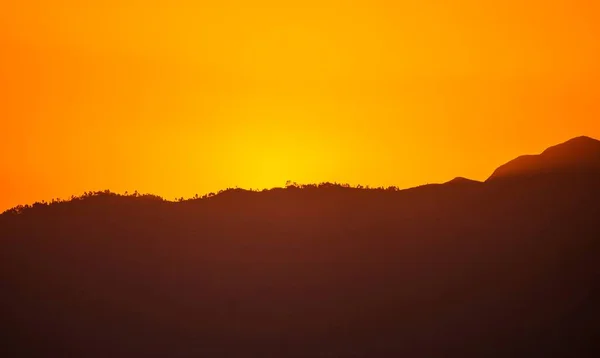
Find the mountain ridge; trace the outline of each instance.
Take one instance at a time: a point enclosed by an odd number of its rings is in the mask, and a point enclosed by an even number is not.
[[[532,176],[540,174],[548,174],[553,172],[566,171],[600,171],[600,141],[586,136],[580,136],[568,140],[564,142],[547,148],[539,154],[534,154],[522,155],[498,167],[486,181],[487,182],[510,178],[517,176]]]
[[[487,180],[479,181],[459,176],[444,183],[437,183],[425,184],[409,188],[398,188],[394,186],[370,188],[361,185],[353,186],[337,183],[303,184],[290,183],[286,188],[278,188],[264,189],[256,191],[247,189],[235,188],[229,188],[216,193],[212,193],[187,199],[178,199],[174,202],[191,201],[199,199],[205,199],[225,194],[229,195],[250,192],[254,193],[263,192],[269,192],[295,188],[304,189],[322,189],[331,188],[372,190],[407,191],[439,190],[440,186],[452,185],[469,186],[501,181],[507,179],[525,176],[529,177],[540,174],[564,171],[572,173],[579,171],[589,171],[600,172],[600,141],[587,136],[578,136],[556,145],[547,148],[539,154],[532,154],[522,155],[498,167]],[[146,199],[159,200],[171,202],[158,196],[150,194],[137,194],[123,195],[110,192],[108,190],[101,192],[95,192],[95,194],[108,194],[121,197],[142,197]],[[0,214],[18,211],[31,207],[33,205],[21,205],[6,210]],[[49,204],[44,202],[39,202],[32,204],[39,206]],[[87,197],[86,193],[80,197],[73,197],[79,199]],[[548,164],[548,159],[553,162]]]
[[[107,191],[0,215],[0,328],[7,342],[0,346],[0,356],[45,357],[219,357],[344,358],[416,357],[519,358],[566,357],[590,358],[599,356],[600,288],[600,172],[582,171],[578,163],[564,175],[517,176],[512,179],[475,183],[465,179],[402,190],[396,188],[362,189],[327,183],[254,192],[233,189],[200,199],[173,203],[148,195],[121,196]]]

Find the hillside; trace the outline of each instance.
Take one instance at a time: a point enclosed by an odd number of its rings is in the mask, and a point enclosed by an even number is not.
[[[492,357],[596,357],[600,351],[600,308],[600,219],[599,141],[581,137],[548,149],[545,153],[503,165],[484,183],[458,178],[444,184],[424,186],[407,190],[354,188],[329,184],[255,192],[233,189],[209,197],[175,203],[148,196],[122,196],[104,192],[69,201],[9,211],[0,216],[0,323],[6,343],[0,346],[0,355],[10,357]]]
[[[584,173],[591,172],[600,172],[600,141],[585,136],[581,136],[547,149],[540,154],[536,155],[523,155],[499,167],[490,177],[487,181],[507,179],[514,177],[545,175],[556,173],[561,174],[568,172]]]

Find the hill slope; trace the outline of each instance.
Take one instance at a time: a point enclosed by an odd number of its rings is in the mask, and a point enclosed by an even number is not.
[[[488,180],[489,181],[505,179],[513,177],[541,175],[554,173],[577,172],[600,172],[600,141],[585,136],[581,136],[547,149],[539,155],[525,155],[517,158],[499,167]]]
[[[2,356],[143,357],[507,357],[593,357],[598,355],[600,311],[596,305],[600,297],[600,175],[593,171],[582,173],[563,166],[563,175],[513,175],[511,181],[493,180],[483,183],[460,181],[402,191],[365,190],[335,186],[279,189],[259,193],[234,190],[206,199],[176,203],[106,194],[0,216],[0,324],[7,342],[0,346]]]

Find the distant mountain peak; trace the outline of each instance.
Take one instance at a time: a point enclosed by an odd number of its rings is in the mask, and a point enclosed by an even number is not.
[[[590,153],[588,152],[595,152],[600,151],[600,141],[586,136],[579,136],[557,145],[548,148],[541,154],[554,153],[568,154],[575,155],[585,155]]]
[[[579,136],[557,145],[548,148],[540,154],[534,155],[523,155],[497,168],[487,181],[510,178],[510,177],[527,176],[564,171],[579,171],[596,170],[600,171],[600,141],[586,136]]]
[[[468,184],[481,183],[481,182],[463,177],[457,177],[445,183],[448,184]]]

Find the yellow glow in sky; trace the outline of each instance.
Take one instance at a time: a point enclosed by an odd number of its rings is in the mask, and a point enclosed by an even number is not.
[[[260,188],[282,185],[289,179],[299,182],[339,181],[355,184],[411,186],[448,180],[457,175],[484,180],[498,165],[520,154],[535,152],[579,134],[600,138],[600,4],[581,0],[488,2],[471,0],[447,1],[196,1],[192,2],[31,0],[0,3],[0,210],[19,204],[103,189],[150,192],[170,198],[200,194],[232,186]]]

